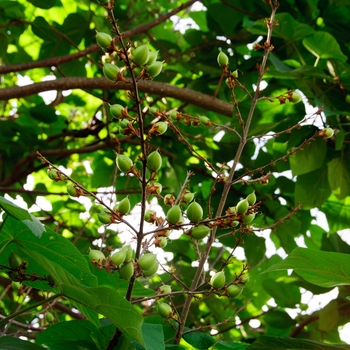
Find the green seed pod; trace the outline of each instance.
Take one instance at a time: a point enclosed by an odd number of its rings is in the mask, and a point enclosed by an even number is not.
[[[102,262],[105,258],[105,256],[101,251],[93,249],[90,249],[89,254],[89,260],[92,262],[96,261],[94,262],[102,263]]]
[[[146,269],[142,270],[143,275],[146,277],[152,277],[158,270],[159,266],[158,262],[156,262],[148,269]]]
[[[162,66],[163,62],[159,61],[155,61],[155,62],[148,66],[147,69],[148,74],[152,77],[156,77],[157,76],[161,73],[162,69]]]
[[[117,166],[119,170],[125,173],[127,173],[133,167],[133,163],[131,159],[127,156],[123,155],[118,155],[116,161]]]
[[[324,132],[325,138],[329,138],[333,136],[334,132],[335,131],[331,128],[328,127],[323,130]]]
[[[232,221],[231,224],[232,227],[236,227],[241,223],[238,221]]]
[[[181,210],[179,205],[173,205],[175,206],[171,207],[167,213],[167,218],[168,222],[175,225],[176,224],[180,221],[181,217]]]
[[[96,41],[99,46],[103,49],[104,49],[108,46],[111,45],[112,39],[112,38],[109,34],[102,32],[98,32],[96,35]]]
[[[228,65],[229,60],[227,55],[221,51],[220,51],[219,55],[218,53],[217,61],[220,67],[223,67]]]
[[[255,216],[255,213],[250,213],[252,214],[244,214],[242,217],[243,222],[247,224],[248,223],[249,223],[254,220]]]
[[[165,318],[169,317],[172,313],[172,309],[170,305],[166,303],[163,302],[158,304],[158,311],[160,315],[164,318]]]
[[[99,213],[97,213],[98,218],[101,223],[103,224],[107,224],[111,223],[111,215],[107,212],[105,210],[101,209]]]
[[[21,266],[23,262],[22,258],[13,252],[11,250],[11,252],[8,258],[8,262],[11,269],[17,269]]]
[[[131,208],[130,199],[129,201],[128,195],[127,197],[120,201],[120,202],[117,209],[118,210],[120,214],[125,215],[129,213]]]
[[[202,207],[198,203],[194,201],[188,206],[187,211],[187,218],[192,222],[197,222],[201,220],[203,216],[203,211]]]
[[[208,117],[204,116],[199,116],[200,123],[204,125],[209,125],[210,121],[210,119]]]
[[[50,169],[48,169],[47,172],[48,176],[51,180],[55,181],[59,179],[59,173],[56,169],[52,168]]]
[[[232,76],[235,78],[238,78],[238,71],[236,68],[236,70],[232,72]]]
[[[148,191],[153,194],[160,194],[162,190],[162,185],[158,182],[153,182],[155,181],[151,182],[147,185],[147,187]]]
[[[162,135],[163,134],[167,131],[168,125],[166,122],[159,122],[155,123],[153,127],[155,130],[154,134],[158,136],[158,135]]]
[[[149,209],[147,210],[146,210],[144,219],[145,219],[146,222],[153,222],[153,220],[151,218],[151,214],[152,216],[156,214],[157,213],[153,210]]]
[[[111,81],[115,81],[114,80],[117,76],[119,72],[119,68],[117,66],[110,63],[105,63],[103,67],[103,73],[106,78]]]
[[[290,102],[296,103],[300,102],[302,99],[302,95],[298,92],[294,91],[292,94],[292,101]]]
[[[243,288],[237,285],[233,284],[232,284],[227,288],[227,292],[231,298],[235,298],[239,296],[242,292]]]
[[[204,238],[209,234],[210,230],[210,228],[204,225],[198,225],[200,226],[193,227],[190,231],[190,233],[193,239],[195,239],[199,240]]]
[[[110,106],[110,112],[113,117],[119,119],[122,114],[122,110],[123,112],[124,108],[122,105],[118,104],[115,104]]]
[[[13,281],[11,284],[12,287],[14,291],[18,291],[21,287],[21,283]]]
[[[167,245],[168,241],[169,240],[165,237],[162,236],[158,238],[159,242],[159,247],[163,248]]]
[[[249,205],[248,200],[246,199],[239,201],[236,207],[236,210],[238,214],[243,214],[247,212]]]
[[[140,46],[135,49],[132,55],[133,62],[138,66],[142,66],[146,64],[148,62],[149,58],[149,51],[148,44],[145,44]]]
[[[185,193],[183,197],[183,200],[185,203],[189,203],[193,200],[195,193],[194,193],[189,192]]]
[[[164,204],[166,205],[170,205],[170,206],[174,204],[176,200],[174,195],[172,194],[168,194],[164,196]]]
[[[225,284],[226,283],[226,279],[224,271],[223,270],[218,272],[213,276],[211,278],[210,283],[213,287],[213,288],[217,289],[221,289]]]
[[[254,190],[253,192],[249,194],[246,198],[249,204],[250,205],[254,205],[256,201],[256,197],[255,192]]]
[[[54,317],[52,313],[47,311],[45,315],[45,319],[47,323],[51,323],[54,322]]]
[[[112,255],[111,258],[112,261],[114,265],[118,267],[123,263],[124,263],[126,256],[126,251],[122,249]]]
[[[158,171],[161,167],[162,163],[162,159],[158,151],[154,151],[150,153],[147,158],[147,166],[150,171]]]
[[[154,52],[155,51],[149,51],[149,58],[147,64],[149,66],[153,64],[157,59],[158,55],[158,51]]]
[[[78,196],[78,192],[74,184],[68,184],[67,187],[67,191],[69,195],[73,197],[77,197]]]
[[[127,245],[123,247],[122,250],[124,250],[126,254],[125,257],[125,262],[130,262],[132,258],[133,254],[133,250],[130,245]]]
[[[133,276],[134,272],[134,267],[132,262],[130,261],[122,266],[119,270],[119,277],[122,279],[128,280]]]
[[[170,285],[163,285],[159,287],[159,291],[163,294],[167,294],[171,293],[172,289]]]
[[[145,254],[139,258],[141,259],[138,260],[138,264],[141,269],[144,270],[150,269],[156,262],[156,255],[152,253],[147,253],[149,254]]]

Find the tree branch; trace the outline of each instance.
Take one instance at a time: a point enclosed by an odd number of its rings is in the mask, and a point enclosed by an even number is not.
[[[87,89],[116,90],[131,90],[133,85],[123,82],[114,83],[104,78],[92,78],[71,77],[67,78],[60,78],[55,80],[42,82],[19,87],[13,87],[0,89],[0,100],[6,100],[30,96],[41,92],[53,90]],[[185,88],[180,88],[164,83],[153,81],[147,81],[143,80],[138,82],[138,87],[141,92],[153,94],[161,96],[174,98],[226,116],[232,116],[233,110],[233,106],[229,103],[208,95]]]
[[[102,50],[96,43],[79,52],[59,57],[55,57],[47,59],[24,63],[15,65],[5,66],[0,66],[0,74],[3,74],[37,68],[58,66],[65,63],[76,60],[87,55]],[[131,30],[122,33],[122,38],[128,38],[138,34],[141,34],[146,32],[152,28],[160,24],[184,9],[189,7],[198,0],[190,0],[182,5],[167,13],[162,15],[158,18],[151,22],[146,24],[141,25]],[[116,41],[119,39],[116,37]]]

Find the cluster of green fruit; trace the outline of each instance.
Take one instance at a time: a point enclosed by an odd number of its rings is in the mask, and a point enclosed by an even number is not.
[[[210,284],[214,289],[219,290],[225,287],[226,283],[226,278],[224,270],[221,270],[213,275],[210,280]],[[223,293],[231,298],[235,298],[238,297],[241,293],[243,289],[243,286],[236,284],[230,283],[225,289],[225,293]]]
[[[118,270],[120,279],[128,280],[134,275],[135,271],[135,265],[137,268],[137,276],[143,276],[149,278],[153,276],[157,271],[159,267],[157,260],[156,255],[152,253],[147,253],[141,256],[137,261],[136,264],[133,257],[134,256],[134,252],[130,245],[126,245],[119,250],[106,258],[103,252],[93,249],[89,250],[89,259],[97,268],[102,269],[106,269],[107,273],[112,273],[116,270]]]

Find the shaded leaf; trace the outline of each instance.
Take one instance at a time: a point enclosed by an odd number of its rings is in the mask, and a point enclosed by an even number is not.
[[[342,157],[338,157],[333,159],[328,165],[328,177],[330,186],[333,192],[338,199],[343,199],[350,194],[350,166],[349,162]]]

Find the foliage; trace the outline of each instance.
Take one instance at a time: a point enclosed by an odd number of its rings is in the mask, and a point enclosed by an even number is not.
[[[53,349],[75,348],[98,349],[345,349],[338,328],[348,322],[350,277],[349,262],[350,247],[341,237],[350,227],[349,105],[350,101],[349,31],[350,1],[321,0],[295,1],[197,1],[109,2],[58,0],[0,1],[1,118],[0,123],[0,206],[1,210],[0,247],[1,333],[0,348]],[[320,295],[338,287],[339,295],[318,311],[308,307],[302,294]],[[88,252],[92,249],[103,253],[102,258]],[[259,328],[252,328],[251,320],[259,321]]]

